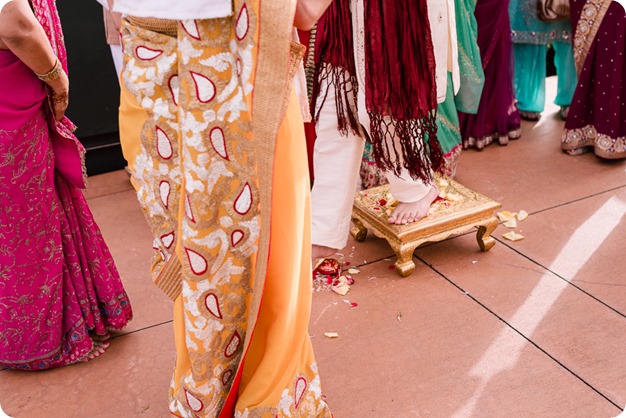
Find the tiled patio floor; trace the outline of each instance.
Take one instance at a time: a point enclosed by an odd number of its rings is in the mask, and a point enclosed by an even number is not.
[[[464,151],[456,180],[502,203],[505,210],[527,210],[531,216],[517,228],[526,238],[514,243],[501,238],[506,229],[500,225],[494,234],[498,241],[491,251],[481,254],[472,233],[420,248],[415,253],[416,270],[410,277],[401,278],[389,267],[395,260],[386,242],[370,236],[363,244],[351,241],[343,252],[344,260],[361,269],[351,290],[345,297],[329,292],[315,292],[310,328],[325,393],[336,418],[473,417],[556,417],[605,418],[618,416],[626,404],[626,162],[604,162],[589,154],[573,157],[561,153],[559,143],[563,125],[552,105],[538,124],[523,122],[523,137],[503,148],[494,144],[482,152]],[[171,303],[152,284],[148,274],[152,240],[125,172],[114,172],[90,179],[89,202],[116,259],[134,306],[135,318],[127,331],[116,337],[106,355],[92,362],[44,372],[0,371],[0,406],[13,418],[66,417],[168,417],[167,392],[174,359]],[[340,338],[328,339],[323,333],[336,331]],[[358,302],[353,308],[343,300]]]

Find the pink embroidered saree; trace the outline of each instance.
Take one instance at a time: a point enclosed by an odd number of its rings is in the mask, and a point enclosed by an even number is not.
[[[77,361],[93,348],[92,335],[105,335],[108,329],[122,329],[132,317],[132,310],[111,256],[79,187],[83,187],[81,156],[83,149],[72,133],[73,126],[67,117],[56,123],[52,117],[44,84],[9,50],[0,50],[0,368],[35,370],[63,366]],[[54,0],[33,0],[33,8],[63,66],[67,69],[62,34]]]

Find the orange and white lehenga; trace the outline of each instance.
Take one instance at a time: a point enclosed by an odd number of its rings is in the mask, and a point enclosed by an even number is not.
[[[308,333],[311,297],[309,186],[302,118],[296,94],[290,89],[300,50],[291,40],[295,0],[235,1],[233,15],[227,18],[174,21],[127,17],[121,29],[125,53],[120,114],[120,135],[138,197],[154,235],[153,280],[174,302],[174,324],[177,359],[170,390],[169,410],[177,417],[331,417],[330,411],[322,399],[320,381]]]

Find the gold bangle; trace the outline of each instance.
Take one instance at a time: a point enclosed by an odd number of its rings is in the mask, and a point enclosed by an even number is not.
[[[62,67],[60,62],[57,58],[56,61],[52,69],[46,73],[45,74],[41,74],[35,73],[38,78],[42,81],[48,83],[54,81],[58,79],[62,70]]]

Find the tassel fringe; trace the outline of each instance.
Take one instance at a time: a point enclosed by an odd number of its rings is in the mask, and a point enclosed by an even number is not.
[[[421,180],[426,183],[433,183],[433,171],[441,173],[445,165],[444,153],[436,136],[437,129],[436,120],[436,110],[432,110],[426,117],[420,119],[398,120],[386,117],[378,113],[369,112],[371,124],[370,129],[371,141],[374,157],[379,168],[393,173],[399,176],[403,167],[407,170],[412,178]],[[403,139],[400,141],[394,141],[393,137]],[[401,156],[403,164],[397,164]]]

